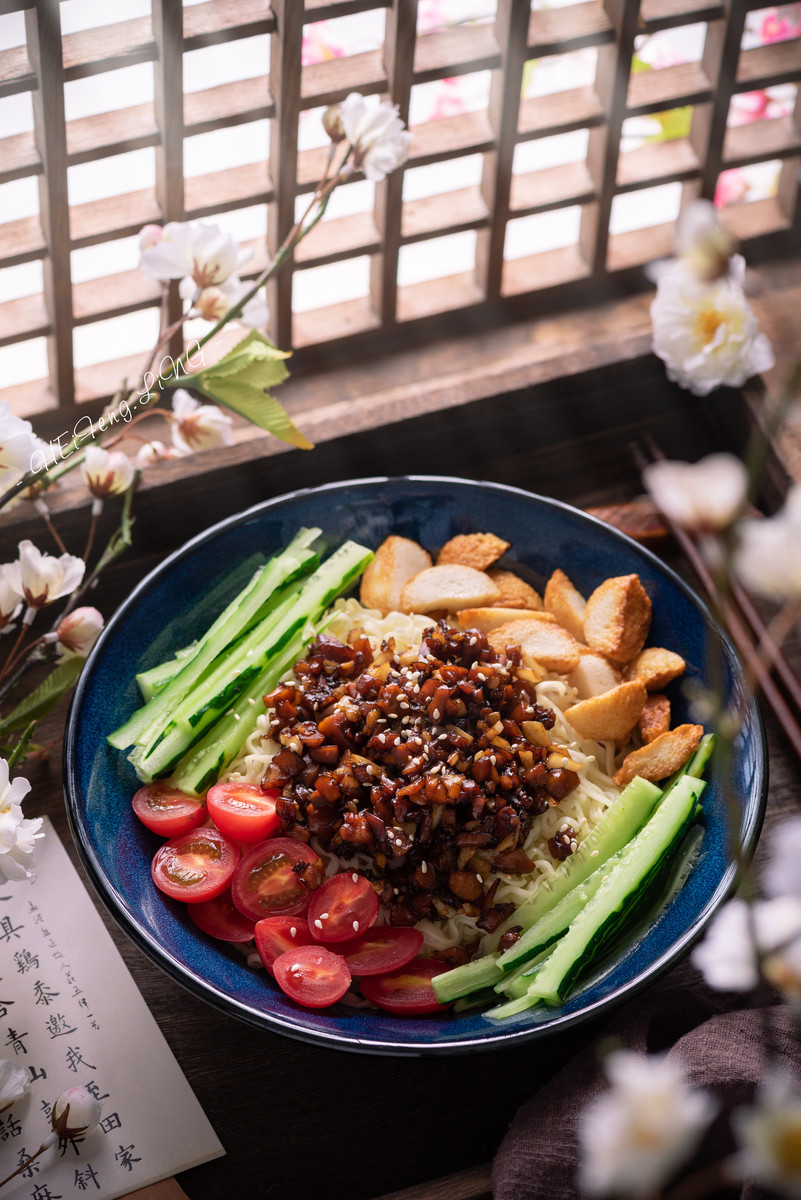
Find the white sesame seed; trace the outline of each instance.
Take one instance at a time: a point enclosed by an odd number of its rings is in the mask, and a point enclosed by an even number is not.
[[[314,922],[315,927],[319,929],[322,929],[322,922],[320,919],[316,919]]]
[[[238,721],[241,719],[239,714],[235,713],[232,714],[235,720]]]
[[[256,702],[254,698],[248,698],[248,702],[251,706],[255,706]]]
[[[290,930],[290,936],[294,938],[295,937],[297,936],[297,927],[293,926],[292,926]]]
[[[442,715],[440,710],[436,709],[431,714],[432,720],[436,721],[440,720]]]
[[[443,741],[441,740],[446,740],[448,736],[447,733],[444,732],[438,735],[436,740]]]
[[[483,883],[483,877],[478,873],[476,873],[476,879],[481,883]]]
[[[359,878],[358,874],[354,871],[352,874],[352,882],[357,883]]]
[[[329,918],[329,914],[328,912],[324,912],[320,914],[320,920],[324,920]]]
[[[400,710],[404,711],[408,711],[410,707],[408,703],[404,702],[401,702],[399,706]]]
[[[496,756],[493,754],[489,756],[489,760],[492,765],[496,765]]]
[[[360,928],[358,920],[353,920],[352,925],[353,928],[355,932],[358,932],[359,928]]]
[[[302,968],[300,963],[294,963],[291,969],[292,973],[301,974],[302,972]]]
[[[594,857],[598,855],[599,851],[596,849],[591,852],[590,857]]]
[[[428,869],[427,864],[424,860],[421,864],[421,872],[422,874],[426,874]]]

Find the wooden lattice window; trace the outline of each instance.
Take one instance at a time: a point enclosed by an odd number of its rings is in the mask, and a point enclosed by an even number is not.
[[[425,0],[202,0],[119,0],[98,7],[109,24],[70,30],[71,0],[0,0],[0,285],[27,269],[17,297],[0,302],[0,386],[0,394],[18,413],[91,411],[141,366],[142,353],[102,358],[110,322],[137,312],[148,329],[156,320],[159,288],[130,265],[107,274],[115,243],[130,247],[143,223],[248,214],[252,225],[250,273],[259,270],[290,228],[299,202],[321,175],[326,149],[303,140],[310,118],[352,90],[391,97],[414,132],[407,167],[375,187],[356,177],[342,188],[358,201],[333,208],[271,287],[271,335],[301,361],[377,349],[463,328],[602,299],[643,282],[642,264],[671,252],[676,217],[698,195],[713,197],[731,172],[768,163],[774,181],[753,203],[737,195],[722,217],[752,255],[798,254],[801,145],[801,20],[796,4],[774,11],[777,40],[749,39],[749,24],[766,6],[758,0],[591,0],[558,6],[545,0],[488,0],[477,20],[473,2],[463,0],[466,19],[438,28],[421,22]],[[304,65],[304,45],[324,21],[384,17],[376,45]],[[476,101],[464,111],[415,120],[416,99],[429,87],[464,76],[474,77]],[[641,43],[670,29],[685,29],[697,52],[687,62],[643,62]],[[118,74],[144,65],[152,72],[151,90],[141,102],[116,108]],[[321,273],[348,262],[356,295],[319,307]],[[83,200],[80,173],[105,160],[120,183],[109,195]],[[101,74],[109,80],[106,110],[80,115],[81,81]],[[14,383],[14,360],[2,355],[42,350],[42,378]],[[230,79],[215,76],[214,52],[229,42],[250,67]],[[30,128],[7,130],[2,106],[29,97]],[[738,97],[763,96],[762,120],[737,121]],[[145,181],[127,187],[126,162],[143,150],[149,155]],[[224,165],[233,136],[249,138],[249,161]],[[632,127],[645,117],[662,123],[663,138],[632,137]],[[425,172],[445,162],[451,166],[444,176],[432,187]],[[549,90],[547,63],[561,66],[559,90]],[[425,277],[432,261],[455,264],[433,279]],[[31,210],[17,216],[20,189],[27,188]]]

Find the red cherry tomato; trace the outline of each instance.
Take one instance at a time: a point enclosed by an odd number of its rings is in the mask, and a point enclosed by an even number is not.
[[[359,977],[383,974],[398,969],[416,957],[423,945],[423,935],[419,930],[409,927],[398,927],[382,925],[373,927],[358,937],[337,946],[337,952],[343,956],[353,976]]]
[[[152,861],[151,873],[156,886],[168,895],[188,903],[195,903],[215,898],[228,888],[240,858],[239,847],[213,826],[206,826],[165,842],[156,853]]]
[[[299,946],[280,955],[273,962],[273,972],[276,980],[284,992],[298,1003],[311,1008],[321,1008],[334,1004],[347,990],[351,981],[351,975],[342,957],[320,945]]]
[[[239,910],[256,921],[275,915],[294,915],[306,912],[312,891],[323,881],[323,867],[318,855],[306,844],[291,838],[274,838],[258,843],[245,855],[235,873],[232,885],[232,899]]]
[[[280,825],[275,802],[279,794],[275,788],[264,792],[259,785],[235,782],[215,784],[209,789],[206,800],[208,811],[214,822],[221,831],[233,839],[246,842],[259,842],[269,837]]]
[[[132,803],[135,814],[148,829],[166,838],[178,837],[201,825],[206,818],[206,810],[203,804],[196,796],[185,793],[173,787],[167,781],[158,781],[141,787],[133,796]]]
[[[449,969],[446,964],[435,960],[417,959],[402,967],[386,974],[366,977],[360,981],[360,985],[363,996],[381,1009],[399,1015],[420,1015],[441,1011],[450,1006],[439,1004],[430,982],[433,978]]]
[[[254,938],[255,924],[235,907],[231,898],[230,889],[215,898],[190,905],[188,913],[197,926],[211,937],[231,942],[247,942]]]
[[[356,935],[369,929],[377,919],[379,907],[379,899],[370,882],[363,876],[355,872],[345,871],[326,879],[312,897],[308,912],[309,927],[313,936],[319,941],[327,943],[337,943],[352,939]]]
[[[265,968],[272,974],[274,962],[280,955],[297,947],[314,944],[315,940],[310,933],[308,922],[301,916],[276,916],[266,918],[256,923],[254,936],[258,953]]]

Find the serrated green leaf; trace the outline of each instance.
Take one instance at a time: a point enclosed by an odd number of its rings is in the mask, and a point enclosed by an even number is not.
[[[218,379],[206,384],[200,391],[211,400],[218,402],[245,417],[253,423],[285,441],[302,449],[313,449],[314,445],[296,426],[283,407],[268,391],[238,375],[227,378]]]
[[[33,721],[38,721],[48,714],[75,683],[84,664],[84,660],[80,658],[70,658],[59,664],[34,691],[29,694],[15,709],[0,721],[0,732],[19,728]]]

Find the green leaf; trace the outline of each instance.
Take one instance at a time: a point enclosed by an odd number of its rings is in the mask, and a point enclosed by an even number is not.
[[[313,445],[295,425],[281,404],[270,394],[269,389],[283,382],[289,374],[284,361],[290,355],[278,349],[256,330],[252,330],[241,342],[216,363],[192,375],[181,377],[169,383],[193,389],[213,401],[219,403],[243,416],[248,420],[285,441],[303,449],[312,449]]]
[[[34,691],[29,694],[13,711],[0,721],[0,732],[20,728],[32,721],[38,721],[49,713],[63,696],[73,687],[84,664],[84,660],[80,658],[70,658],[59,664]]]

